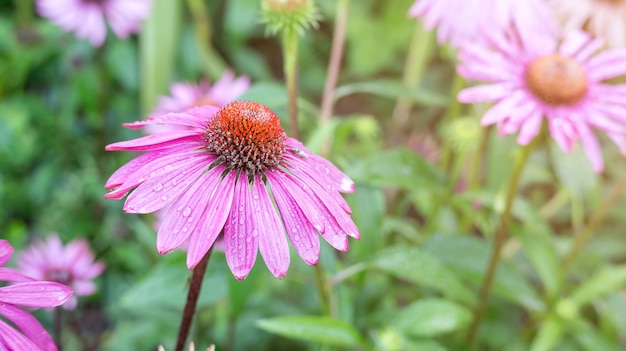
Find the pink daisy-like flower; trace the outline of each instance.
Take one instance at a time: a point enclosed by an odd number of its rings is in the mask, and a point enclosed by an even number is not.
[[[567,0],[548,0],[558,18],[562,20],[564,25],[564,30],[569,31],[576,29],[585,29],[594,35],[605,39],[607,43],[610,47],[626,47],[626,0],[579,0],[575,1]]]
[[[38,280],[55,281],[73,288],[75,294],[62,306],[67,309],[74,309],[77,303],[76,296],[85,296],[93,294],[98,289],[92,280],[103,272],[105,267],[103,263],[94,261],[94,256],[85,240],[80,239],[71,242],[64,246],[57,235],[49,235],[46,241],[39,241],[34,243],[18,256],[18,270],[28,276]]]
[[[255,102],[239,101],[228,104],[220,109],[209,106],[200,107],[181,113],[172,113],[125,125],[130,128],[139,128],[155,124],[182,125],[190,129],[170,131],[108,145],[105,150],[144,151],[148,152],[125,164],[111,176],[104,187],[113,190],[104,197],[115,199],[122,199],[131,189],[135,189],[126,199],[124,210],[128,213],[150,213],[172,204],[157,234],[157,250],[162,254],[171,251],[188,239],[187,266],[191,269],[200,261],[222,232],[227,263],[236,279],[244,279],[254,265],[258,249],[272,274],[279,278],[285,276],[290,261],[289,248],[285,231],[296,251],[306,263],[313,265],[318,262],[320,246],[318,232],[336,249],[344,251],[348,250],[348,236],[359,238],[358,231],[350,216],[350,208],[339,192],[354,191],[354,183],[330,162],[306,149],[299,141],[287,137],[278,118],[269,108]]]
[[[181,112],[193,107],[207,105],[221,107],[233,101],[243,94],[250,87],[250,80],[247,76],[242,76],[236,79],[232,71],[227,70],[220,79],[211,86],[209,82],[205,80],[198,85],[187,83],[174,83],[170,86],[171,96],[163,96],[159,98],[157,105],[154,114],[161,114],[171,112]]]
[[[18,306],[33,308],[51,308],[65,303],[72,296],[72,288],[55,282],[41,281],[35,280],[9,268],[0,267],[0,281],[12,284],[0,287],[0,326],[0,350],[30,350],[53,351],[57,349],[52,338],[36,319]],[[13,247],[5,240],[0,240],[0,266],[6,265],[13,254]]]
[[[543,0],[416,0],[409,10],[409,16],[422,19],[426,29],[431,30],[437,26],[437,38],[440,43],[449,42],[452,46],[460,48],[464,43],[482,41],[482,32],[504,32],[511,24],[529,30],[544,31],[555,33],[557,28],[552,14]]]
[[[151,5],[151,0],[37,0],[37,9],[40,15],[48,19],[68,32],[74,32],[77,37],[89,40],[93,46],[101,46],[104,42],[107,31],[105,20],[109,23],[113,32],[119,37],[126,38],[131,34],[139,31],[141,22],[149,16]]]
[[[602,46],[602,41],[580,31],[570,32],[560,43],[558,38],[540,33],[509,32],[507,36],[495,34],[489,37],[491,48],[468,45],[461,50],[458,71],[461,75],[469,79],[491,83],[465,89],[458,94],[458,100],[466,103],[481,102],[495,102],[494,106],[489,109],[482,118],[482,125],[497,124],[500,133],[504,135],[519,132],[517,141],[525,146],[539,133],[544,118],[546,119],[550,134],[564,152],[569,152],[579,139],[594,170],[599,173],[604,169],[600,144],[593,130],[605,132],[618,146],[622,152],[626,154],[626,143],[623,138],[626,133],[626,84],[614,85],[603,82],[626,73],[626,49],[615,49],[597,53]]]

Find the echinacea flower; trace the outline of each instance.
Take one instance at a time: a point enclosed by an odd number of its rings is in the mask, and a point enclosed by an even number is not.
[[[190,83],[173,83],[170,87],[171,96],[163,96],[159,98],[154,114],[162,114],[170,112],[182,112],[190,108],[199,106],[208,105],[221,107],[233,101],[243,94],[249,88],[250,80],[247,76],[242,76],[235,79],[234,73],[228,69],[218,81],[211,85],[206,79],[197,85]]]
[[[543,0],[416,0],[409,10],[409,17],[422,18],[426,29],[431,30],[437,27],[437,38],[440,43],[449,43],[454,47],[460,48],[464,43],[475,43],[482,40],[484,32],[503,32],[513,24],[526,30],[541,31],[556,33],[555,19]]]
[[[49,235],[46,241],[39,241],[34,243],[18,256],[18,270],[27,276],[39,280],[53,281],[70,286],[74,289],[74,295],[62,306],[67,309],[74,309],[77,303],[76,296],[85,296],[93,294],[98,289],[92,280],[103,272],[105,267],[103,263],[94,261],[94,256],[87,242],[82,239],[75,240],[64,246],[57,235]]]
[[[626,47],[626,1],[622,0],[579,0],[575,1],[567,0],[548,0],[558,18],[563,22],[564,30],[569,31],[576,29],[584,29],[596,36],[605,39],[608,46],[613,47]]]
[[[227,263],[236,279],[244,279],[254,265],[258,249],[272,274],[279,278],[285,276],[290,260],[286,232],[296,251],[306,263],[313,265],[318,261],[320,246],[318,232],[334,248],[346,252],[348,248],[348,236],[359,238],[358,231],[350,216],[350,208],[339,192],[354,191],[354,183],[330,162],[310,152],[297,140],[287,137],[277,116],[269,108],[255,102],[237,101],[229,104],[220,109],[209,106],[200,107],[181,113],[172,113],[125,125],[132,129],[157,124],[189,126],[189,129],[164,132],[108,145],[105,150],[147,151],[119,169],[108,180],[105,187],[111,190],[105,197],[119,200],[134,188],[123,206],[126,213],[150,213],[172,204],[158,232],[156,245],[159,253],[168,253],[188,239],[187,266],[191,269],[195,267],[222,232]]]
[[[11,284],[0,287],[0,322],[0,350],[15,350],[52,351],[58,350],[52,338],[36,319],[18,306],[30,308],[51,308],[65,303],[72,296],[72,288],[55,282],[41,281],[35,280],[9,268],[0,267],[0,282]],[[6,265],[13,254],[13,247],[5,240],[0,240],[0,266]]]
[[[622,153],[626,153],[626,104],[626,84],[609,84],[604,81],[626,73],[626,49],[615,49],[599,52],[603,42],[581,31],[570,32],[561,41],[556,37],[538,33],[512,32],[507,35],[493,35],[489,37],[491,47],[466,46],[460,52],[460,63],[456,70],[463,76],[472,80],[486,82],[490,84],[463,89],[457,97],[462,102],[495,102],[482,118],[482,125],[496,124],[502,135],[520,132],[517,139],[519,144],[526,145],[538,134],[545,118],[550,134],[563,151],[568,152],[580,141],[594,170],[599,173],[604,169],[600,144],[593,130],[603,132],[618,145]]]
[[[126,38],[132,33],[138,32],[142,21],[149,16],[151,5],[151,0],[37,0],[37,9],[39,14],[69,32],[73,32],[79,38],[89,40],[93,46],[101,46],[104,42],[107,32],[106,20],[117,37]]]

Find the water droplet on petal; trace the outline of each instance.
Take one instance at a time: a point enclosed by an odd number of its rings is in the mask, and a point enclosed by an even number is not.
[[[162,196],[161,199],[163,201],[167,201],[168,199],[168,197],[166,196]]]
[[[163,188],[163,184],[159,182],[160,183],[158,183],[153,187],[153,191],[157,192],[162,190]]]
[[[254,237],[258,237],[259,234],[257,229],[254,229],[252,233],[253,238]]]
[[[191,213],[192,209],[188,206],[184,208],[183,215],[184,217],[188,217]]]
[[[300,237],[298,235],[294,235],[294,241],[298,242],[299,240],[300,242]]]

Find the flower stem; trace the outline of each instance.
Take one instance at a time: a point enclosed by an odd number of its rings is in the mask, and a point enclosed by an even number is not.
[[[63,312],[63,308],[59,306],[54,309],[54,338],[56,342],[58,351],[62,351],[62,334]]]
[[[588,223],[574,234],[574,242],[565,256],[562,265],[563,278],[565,277],[578,255],[588,241],[596,232],[597,226],[602,222],[606,215],[613,205],[620,197],[626,188],[626,173],[624,173],[614,186],[610,190],[608,195],[591,217]]]
[[[282,37],[283,41],[284,65],[284,73],[287,87],[288,99],[288,107],[290,122],[291,135],[293,138],[300,139],[300,133],[298,119],[298,73],[297,69],[298,59],[298,33],[294,30],[289,30],[284,32]]]
[[[212,250],[212,246],[194,269],[193,268],[186,304],[183,313],[175,351],[183,351],[195,312],[198,298],[199,297],[202,284]]]
[[[487,270],[483,283],[480,290],[478,304],[474,312],[473,320],[468,334],[467,339],[469,345],[473,344],[479,327],[481,323],[482,317],[487,304],[490,292],[498,265],[509,227],[513,202],[517,191],[522,172],[532,150],[532,144],[521,148],[521,154],[518,159],[511,175],[510,182],[507,189],[505,205],[495,237]]]
[[[349,0],[337,0],[337,6],[331,53],[328,65],[326,80],[322,99],[321,114],[321,123],[328,123],[331,119],[333,111],[334,93],[338,78],[343,52],[346,34],[346,25],[348,16]]]
[[[330,292],[329,288],[326,284],[323,276],[323,272],[321,267],[318,262],[318,264],[314,266],[317,286],[321,301],[322,301],[322,306],[325,316],[331,316],[330,299]]]
[[[226,68],[226,64],[215,52],[211,43],[212,40],[211,21],[207,7],[204,1],[200,0],[187,0],[187,5],[194,20],[194,27],[196,36],[196,40],[201,50],[201,54],[203,59],[203,66],[205,71],[211,78],[215,80],[219,79]]]
[[[424,28],[423,24],[420,21],[416,21],[404,69],[403,78],[403,82],[408,89],[416,89],[422,78],[422,77],[433,47],[433,42],[432,33]],[[398,99],[393,112],[393,120],[396,127],[401,131],[409,120],[410,110],[412,106],[412,102],[405,99]]]

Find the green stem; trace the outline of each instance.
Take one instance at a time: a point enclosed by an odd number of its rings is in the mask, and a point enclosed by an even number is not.
[[[596,233],[596,229],[598,226],[604,219],[606,215],[613,205],[620,197],[626,187],[626,173],[624,173],[614,186],[610,190],[608,195],[593,214],[588,223],[574,234],[574,242],[565,256],[562,265],[563,278],[565,277],[580,252],[591,237]]]
[[[175,351],[184,351],[185,343],[189,333],[195,312],[202,284],[212,250],[212,246],[209,250],[193,270],[187,297],[187,299],[183,313],[176,346]]]
[[[473,344],[479,327],[481,323],[482,317],[488,301],[490,292],[501,255],[501,252],[508,234],[510,220],[513,202],[518,189],[519,183],[525,164],[526,164],[532,149],[532,144],[521,148],[521,154],[518,159],[511,175],[510,182],[507,189],[505,205],[495,237],[487,270],[482,286],[480,290],[478,304],[475,310],[473,320],[467,338],[467,342],[469,345]]]
[[[62,334],[63,312],[63,308],[59,306],[54,309],[54,338],[57,345],[58,351],[62,351]]]
[[[226,64],[213,50],[211,38],[211,22],[207,7],[203,0],[187,0],[187,5],[193,18],[196,40],[200,48],[206,73],[211,79],[216,80],[220,78],[226,68]]]
[[[408,89],[416,89],[421,81],[433,48],[434,48],[434,42],[432,32],[425,29],[421,21],[416,21],[405,64],[403,76],[403,82]],[[393,120],[396,127],[400,130],[405,127],[409,119],[412,101],[399,98],[393,112]]]
[[[454,119],[459,117],[461,110],[461,105],[457,98],[457,96],[460,91],[465,85],[465,81],[460,75],[456,74],[455,76],[451,93],[451,102],[446,114],[443,119],[443,123],[439,124],[442,126],[449,124]],[[443,169],[447,171],[449,168],[453,153],[451,145],[447,141],[443,143],[441,154],[441,158],[440,162]]]
[[[330,295],[330,291],[329,286],[327,286],[324,278],[322,269],[318,262],[318,264],[314,266],[315,272],[316,282],[322,305],[323,310],[325,315],[331,317]]]
[[[298,61],[298,33],[294,30],[288,30],[283,33],[284,73],[287,87],[288,99],[288,108],[290,121],[291,137],[301,140],[298,119],[298,73],[297,69]]]

